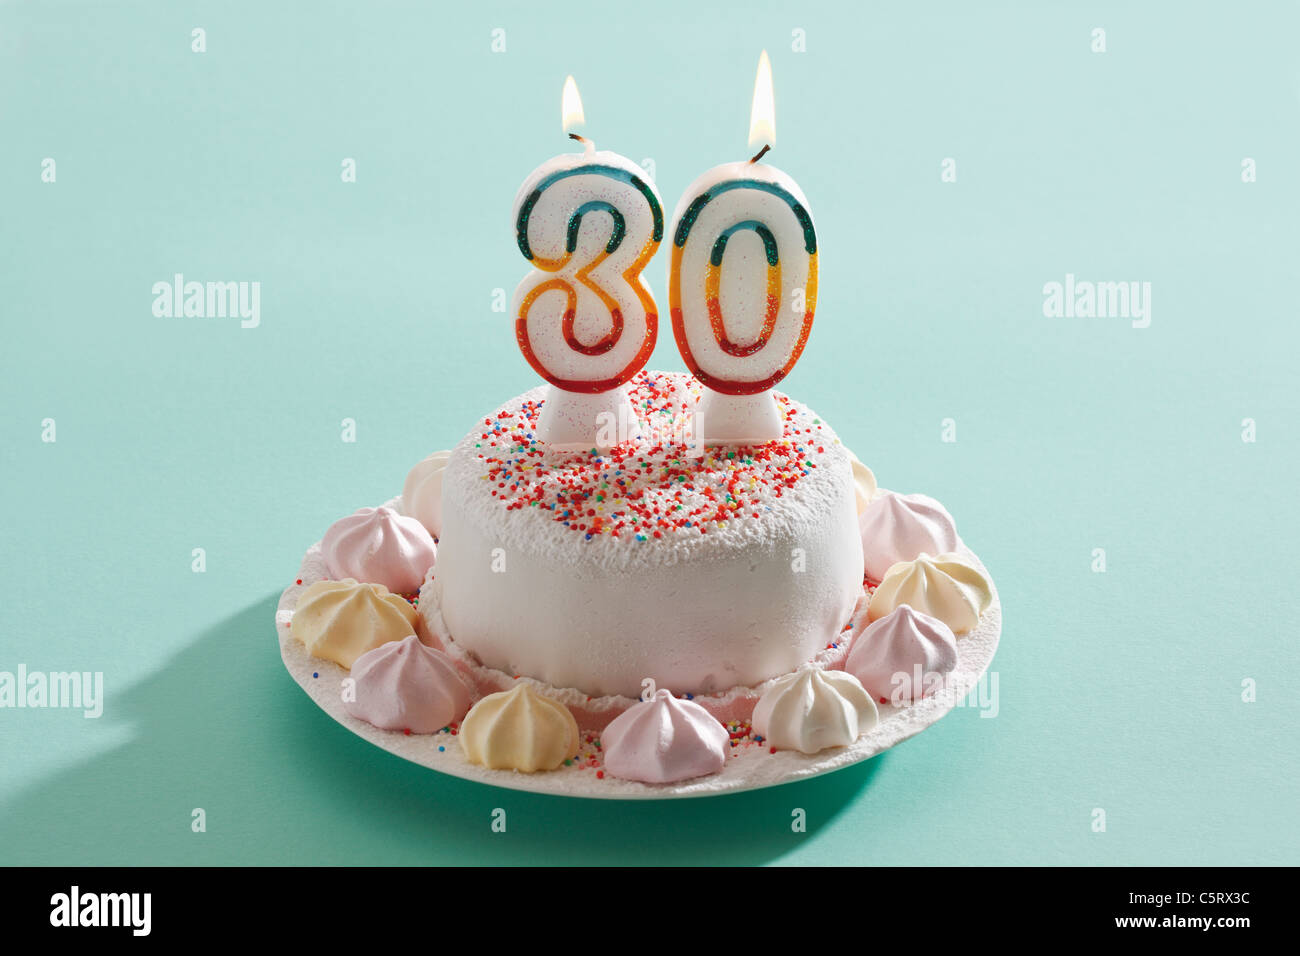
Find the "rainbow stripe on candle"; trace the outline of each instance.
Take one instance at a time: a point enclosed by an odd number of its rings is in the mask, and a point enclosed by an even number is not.
[[[571,217],[568,226],[567,256],[557,260],[536,259],[528,239],[528,225],[531,214],[544,191],[557,182],[576,175],[602,175],[633,186],[645,199],[653,216],[653,234],[648,248],[652,250],[645,258],[649,258],[662,239],[664,227],[663,213],[655,194],[642,178],[621,167],[601,164],[588,164],[555,172],[542,180],[521,205],[516,224],[518,246],[524,256],[544,271],[557,271],[565,265],[576,247],[578,228],[582,215],[600,205],[613,211],[611,203],[591,202],[579,207]],[[616,219],[616,227],[606,250],[610,254],[622,243],[621,213]]]
[[[706,304],[714,337],[723,351],[730,355],[741,357],[756,353],[767,345],[779,314],[781,299],[781,272],[776,239],[766,226],[756,220],[745,220],[726,229],[718,237],[711,252],[705,278]],[[739,345],[731,341],[727,335],[720,305],[721,268],[728,239],[734,232],[751,229],[759,236],[764,245],[768,268],[765,318],[756,339],[748,345]]]

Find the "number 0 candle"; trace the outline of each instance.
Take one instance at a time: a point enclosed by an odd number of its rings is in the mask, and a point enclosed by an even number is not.
[[[797,184],[786,174],[760,161],[774,141],[774,101],[769,60],[765,50],[760,59],[751,114],[750,145],[764,147],[751,161],[721,165],[703,174],[689,187],[674,213],[669,278],[669,301],[675,338],[687,366],[706,388],[697,409],[696,434],[713,444],[762,442],[782,437],[782,419],[770,390],[794,367],[807,341],[814,317],[817,289],[817,238],[807,201]]]
[[[513,308],[518,345],[527,361],[550,385],[538,422],[538,440],[559,447],[588,447],[635,438],[639,429],[623,385],[645,365],[656,343],[658,306],[640,273],[659,246],[664,230],[662,204],[654,184],[637,164],[615,153],[595,150],[593,142],[573,136],[586,146],[582,153],[559,156],[538,167],[522,184],[513,208],[518,249],[535,266],[516,289]],[[570,76],[563,90],[564,131],[584,120],[576,86]],[[605,428],[610,414],[617,428]]]

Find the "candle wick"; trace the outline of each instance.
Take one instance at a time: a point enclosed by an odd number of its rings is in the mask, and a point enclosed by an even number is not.
[[[570,139],[577,141],[583,144],[585,148],[585,153],[589,156],[594,153],[595,145],[593,141],[581,135],[574,133],[568,133]]]
[[[569,133],[569,139],[575,139],[587,148],[583,153],[588,159],[595,154],[595,143],[585,137],[581,137],[576,133]]]
[[[771,149],[770,145],[764,145],[760,151],[749,160],[750,165],[756,163]]]

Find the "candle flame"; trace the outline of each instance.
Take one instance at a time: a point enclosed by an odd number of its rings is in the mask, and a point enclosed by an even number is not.
[[[567,134],[572,130],[585,124],[585,117],[582,103],[574,77],[570,75],[566,77],[562,95],[562,131]]]
[[[766,145],[771,146],[775,144],[775,117],[774,94],[771,66],[767,51],[763,49],[758,65],[752,102],[749,135],[749,147],[754,148]]]

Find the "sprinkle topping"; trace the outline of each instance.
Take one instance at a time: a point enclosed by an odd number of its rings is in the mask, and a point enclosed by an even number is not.
[[[544,401],[527,401],[484,419],[472,446],[482,464],[481,479],[490,484],[491,494],[508,510],[536,509],[589,541],[600,534],[640,543],[669,536],[706,535],[736,521],[761,521],[769,506],[810,474],[837,438],[820,420],[800,411],[784,394],[774,393],[783,421],[783,438],[760,445],[701,448],[692,442],[688,424],[702,387],[688,374],[642,371],[627,386],[642,434],[612,448],[573,453],[552,452],[536,440],[536,425]]]

